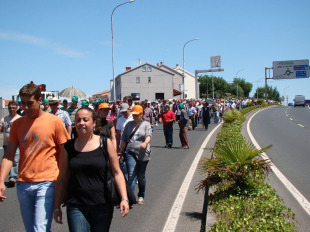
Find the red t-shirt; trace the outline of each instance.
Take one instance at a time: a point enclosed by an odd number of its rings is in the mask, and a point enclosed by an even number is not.
[[[163,112],[161,116],[161,117],[163,121],[163,125],[173,125],[173,123],[175,119],[175,114],[171,111],[170,110],[167,112]],[[168,122],[166,121],[172,120],[173,118],[173,121],[172,122]]]

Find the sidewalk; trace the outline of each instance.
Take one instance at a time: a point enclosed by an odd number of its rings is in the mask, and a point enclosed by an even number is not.
[[[211,227],[215,221],[215,215],[212,211],[208,211],[207,215],[204,215],[203,210],[204,212],[205,191],[201,191],[197,193],[195,189],[199,182],[205,178],[205,176],[201,174],[197,168],[194,175],[187,193],[175,231],[180,232],[209,231]],[[206,158],[211,158],[211,149],[213,149],[216,139],[216,134],[220,131],[221,127],[220,125],[211,137],[206,146],[203,152],[201,159]],[[206,229],[202,230],[201,226],[206,224]]]

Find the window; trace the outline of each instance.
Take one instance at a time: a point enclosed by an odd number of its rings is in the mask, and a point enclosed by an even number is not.
[[[134,101],[136,100],[140,100],[140,93],[131,93],[131,96]]]
[[[148,83],[151,83],[151,77],[148,77]]]
[[[148,66],[148,72],[151,72],[152,71],[152,67],[150,66]]]
[[[146,66],[143,66],[142,69],[143,72],[146,72]]]
[[[140,77],[136,77],[136,83],[140,83]]]

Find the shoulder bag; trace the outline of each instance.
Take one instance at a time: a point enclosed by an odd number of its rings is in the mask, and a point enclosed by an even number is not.
[[[111,172],[110,162],[108,153],[107,148],[107,138],[106,136],[100,135],[100,148],[106,152],[102,151],[105,156],[106,162],[106,175],[105,182],[107,194],[107,196],[110,202],[113,206],[117,206],[121,203],[121,198],[117,189],[115,181],[113,176]],[[126,186],[128,201],[129,199],[129,205],[137,204],[135,195],[132,190],[125,177],[124,175],[124,177]]]

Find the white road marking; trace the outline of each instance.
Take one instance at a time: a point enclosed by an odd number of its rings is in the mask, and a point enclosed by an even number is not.
[[[290,120],[293,120],[291,117]]]
[[[177,224],[183,204],[186,198],[187,193],[192,179],[196,170],[202,155],[208,142],[213,134],[216,130],[221,124],[221,123],[213,129],[204,141],[201,146],[187,173],[187,174],[180,188],[177,196],[171,209],[168,217],[164,227],[163,232],[174,232],[176,228]]]
[[[291,193],[295,198],[308,214],[309,216],[310,214],[310,203],[298,190],[281,172],[271,161],[271,168],[272,170],[279,179],[284,185]],[[249,120],[247,124],[247,131],[250,138],[252,142],[257,149],[261,149],[254,137],[250,129],[250,124],[253,117],[258,113],[266,109],[262,109],[253,114]],[[264,151],[261,156],[265,159],[269,159],[269,158]]]
[[[298,126],[303,127],[305,127],[301,124],[298,124]]]

